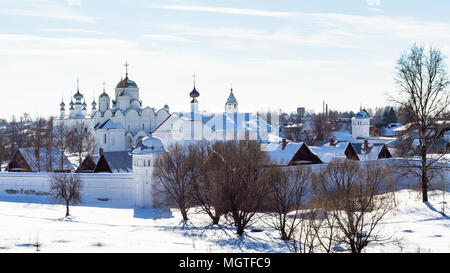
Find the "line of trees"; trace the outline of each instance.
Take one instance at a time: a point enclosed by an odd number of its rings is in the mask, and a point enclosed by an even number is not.
[[[270,160],[266,152],[260,150],[260,143],[253,141],[230,141],[210,143],[205,142],[185,147],[175,143],[168,148],[168,152],[157,159],[154,166],[154,197],[160,201],[159,205],[175,205],[179,208],[184,221],[189,221],[189,209],[193,207],[199,208],[210,217],[213,225],[217,225],[221,222],[236,228],[236,233],[240,236],[244,235],[246,229],[259,219],[280,233],[280,238],[291,245],[293,250],[297,252],[336,251],[336,246],[342,245],[354,253],[360,253],[368,244],[386,239],[379,235],[378,224],[382,219],[394,206],[393,194],[380,194],[394,191],[397,178],[388,166],[380,163],[362,164],[350,161],[336,161],[317,171],[313,171],[307,166],[283,168],[271,167]]]
[[[45,166],[47,170],[63,169],[63,157],[61,156],[61,161],[57,163],[54,162],[54,155],[51,151],[52,148],[59,148],[62,154],[67,152],[77,154],[80,165],[84,155],[95,151],[95,142],[93,137],[88,128],[86,123],[82,122],[77,122],[70,126],[66,124],[62,123],[55,127],[53,118],[48,118],[38,117],[33,120],[26,116],[17,121],[14,116],[6,131],[0,133],[0,165],[5,161],[9,160],[19,148],[34,148],[35,152],[35,159],[38,172]],[[44,158],[41,157],[41,150],[45,149],[47,152]],[[58,166],[53,166],[54,163]]]

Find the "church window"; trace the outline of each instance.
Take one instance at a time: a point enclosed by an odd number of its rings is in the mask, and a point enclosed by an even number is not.
[[[151,166],[151,162],[152,161],[148,160],[148,166]]]
[[[105,133],[104,135],[104,144],[108,143],[107,142],[107,137]]]

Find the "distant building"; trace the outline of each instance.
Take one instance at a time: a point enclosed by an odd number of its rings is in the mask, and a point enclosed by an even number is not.
[[[132,160],[133,176],[136,182],[135,187],[135,207],[153,207],[153,179],[152,177],[154,169],[154,164],[158,157],[166,152],[163,142],[158,137],[147,137],[138,142],[136,149],[132,152]]]
[[[352,119],[352,138],[355,140],[359,138],[366,138],[370,136],[370,120],[371,120],[369,116],[365,110],[362,110],[356,114]]]

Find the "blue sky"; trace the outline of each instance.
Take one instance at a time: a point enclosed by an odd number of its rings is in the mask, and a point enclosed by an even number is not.
[[[102,82],[106,81],[107,93],[112,94],[113,88],[124,74],[124,62],[129,61],[130,78],[136,81],[141,90],[141,98],[146,106],[160,108],[167,103],[173,111],[187,111],[189,106],[188,94],[192,88],[192,74],[196,72],[201,109],[214,112],[222,111],[232,83],[241,111],[255,111],[262,108],[281,108],[289,113],[300,106],[320,112],[323,99],[335,110],[358,110],[360,106],[369,107],[388,105],[388,95],[394,91],[394,65],[399,56],[415,42],[440,48],[446,56],[450,56],[450,2],[442,0],[429,1],[409,0],[372,0],[310,1],[292,0],[264,1],[248,0],[244,1],[158,0],[151,1],[135,0],[120,1],[82,0],[0,0],[0,73],[2,81],[0,108],[0,117],[6,118],[26,112],[34,115],[58,115],[61,97],[67,102],[76,89],[76,78],[80,78],[80,88],[89,103],[102,92]]]

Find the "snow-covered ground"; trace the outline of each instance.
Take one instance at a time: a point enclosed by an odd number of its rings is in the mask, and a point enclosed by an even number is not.
[[[0,252],[35,252],[37,242],[41,252],[290,252],[289,246],[278,239],[278,233],[260,221],[254,224],[253,228],[262,229],[262,232],[252,232],[250,228],[241,240],[235,233],[234,228],[223,225],[218,227],[210,226],[209,219],[206,215],[191,213],[189,226],[183,226],[179,212],[175,208],[168,212],[151,209],[137,209],[105,207],[97,207],[87,204],[71,207],[72,218],[63,218],[65,211],[64,206],[51,203],[48,197],[36,197],[13,195],[0,198]],[[450,218],[441,216],[442,192],[431,195],[429,204],[421,203],[419,191],[403,190],[396,193],[398,205],[385,219],[380,226],[382,232],[391,238],[391,242],[381,245],[369,245],[366,252],[450,252]],[[447,204],[446,210],[450,213],[450,208]]]

